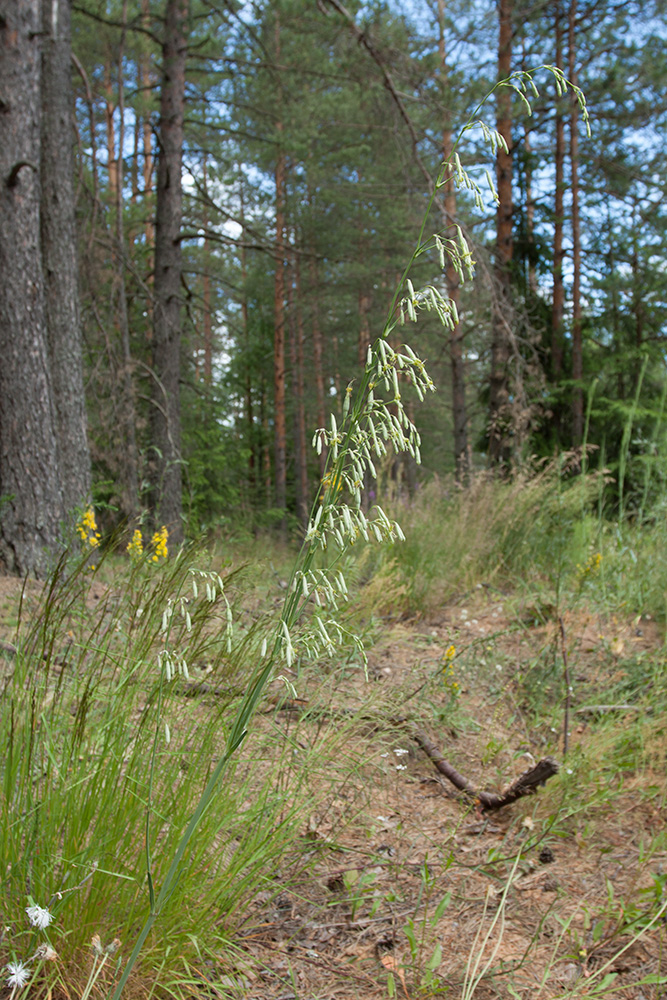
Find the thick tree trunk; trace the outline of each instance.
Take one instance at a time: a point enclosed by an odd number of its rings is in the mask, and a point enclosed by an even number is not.
[[[57,454],[65,511],[70,512],[88,500],[91,487],[91,474],[82,367],[82,343],[79,309],[78,266],[73,180],[70,4],[61,0],[42,0],[41,131],[41,247],[50,374],[55,407]]]
[[[166,524],[173,542],[179,543],[183,538],[180,403],[181,284],[182,270],[180,235],[182,219],[182,163],[187,45],[186,34],[190,0],[168,0],[166,12],[160,108],[155,247],[153,360],[154,378],[152,421],[155,471],[154,476],[154,503],[156,524]]]
[[[453,444],[456,481],[463,483],[469,476],[469,456],[467,436],[467,414],[465,392],[465,368],[463,352],[463,333],[461,324],[457,323],[450,335],[450,354],[452,390]],[[438,0],[440,78],[443,100],[446,101],[449,76],[445,37],[445,0]],[[447,227],[452,226],[456,219],[456,192],[452,170],[446,179],[444,189],[444,203]],[[451,259],[447,256],[445,271],[448,296],[460,314],[460,281]],[[442,142],[443,161],[449,162],[453,149],[452,131],[449,111],[445,108]]]
[[[564,186],[565,132],[561,98],[557,99],[556,110],[555,177],[555,211],[553,257],[553,279],[551,341],[551,375],[554,383],[558,383],[562,374],[563,354],[563,325],[564,303],[563,264],[564,255],[563,242],[564,218]],[[555,65],[562,70],[563,62],[563,37],[561,0],[555,0],[555,38],[556,42]]]
[[[497,188],[499,203],[497,208],[492,323],[491,368],[489,402],[489,435],[488,456],[492,466],[508,466],[511,454],[510,441],[511,427],[509,377],[511,302],[511,279],[510,270],[513,254],[512,228],[513,208],[512,181],[512,147],[511,88],[503,87],[497,93],[497,115],[496,128],[505,141],[509,152],[499,147],[496,159]],[[512,41],[512,0],[499,0],[498,79],[505,79],[511,74]]]
[[[572,239],[573,244],[572,257],[573,275],[572,298],[572,378],[574,383],[572,403],[572,437],[574,446],[581,444],[583,436],[583,361],[580,283],[581,269],[581,247],[579,201],[578,166],[579,161],[578,146],[578,103],[575,95],[571,93],[570,136]],[[572,85],[577,83],[575,30],[577,13],[577,0],[571,0],[568,18],[568,46],[569,78]]]
[[[64,512],[58,466],[58,451],[50,384],[40,244],[40,138],[41,0],[0,0],[0,98],[3,102],[0,117],[0,332],[0,569],[20,574],[45,572],[57,545],[58,531]]]

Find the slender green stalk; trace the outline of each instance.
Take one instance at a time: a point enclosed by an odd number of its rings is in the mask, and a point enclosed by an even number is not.
[[[480,188],[461,167],[457,149],[462,138],[471,128],[480,127],[493,150],[505,140],[475,117],[498,86],[511,86],[531,110],[526,95],[528,86],[537,94],[531,73],[519,73],[496,85],[462,129],[449,160],[442,164],[425,210],[415,248],[396,287],[381,336],[369,350],[366,366],[356,393],[348,386],[343,407],[343,425],[339,428],[332,414],[330,431],[321,427],[314,438],[318,450],[327,447],[323,494],[314,499],[308,529],[291,574],[283,608],[270,643],[270,649],[243,696],[223,754],[216,765],[185,828],[156,899],[152,892],[150,911],[111,998],[119,1000],[138,957],[157,920],[177,886],[188,847],[217,790],[231,760],[245,738],[251,719],[280,659],[290,666],[294,658],[293,631],[314,603],[337,607],[336,601],[346,599],[346,584],[335,568],[338,559],[359,536],[377,541],[403,539],[401,529],[376,505],[374,517],[367,519],[361,508],[361,489],[367,472],[376,477],[373,458],[383,458],[390,443],[397,452],[410,451],[419,462],[419,436],[402,403],[398,377],[404,373],[421,399],[434,388],[423,363],[407,345],[401,354],[389,347],[388,337],[399,322],[416,321],[419,310],[435,311],[444,325],[452,330],[458,320],[452,305],[433,285],[415,292],[409,277],[419,255],[436,248],[443,268],[447,254],[462,281],[474,275],[470,250],[458,225],[455,239],[423,239],[437,192],[451,170],[457,183],[472,191],[477,205],[483,205]],[[301,641],[312,649],[333,650],[333,642],[344,632],[336,621],[314,613],[302,628]],[[323,571],[316,566],[323,553],[334,549],[333,565]],[[558,91],[568,86],[560,71],[552,67],[546,67],[554,75]],[[351,498],[350,505],[342,501],[344,490]],[[491,177],[487,175],[492,194],[497,198]],[[574,90],[585,109],[581,91]],[[151,891],[150,854],[147,858]]]

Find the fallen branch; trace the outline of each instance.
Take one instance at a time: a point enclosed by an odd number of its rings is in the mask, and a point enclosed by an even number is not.
[[[482,791],[478,791],[472,783],[462,775],[450,764],[422,730],[415,730],[412,734],[413,739],[433,762],[437,770],[446,777],[456,788],[477,801],[484,810],[494,810],[502,808],[527,795],[534,794],[539,786],[545,784],[547,780],[558,772],[559,763],[552,757],[543,758],[533,767],[518,777],[503,794]]]
[[[503,794],[477,790],[473,784],[456,770],[444,757],[436,746],[420,728],[414,729],[409,718],[401,716],[387,720],[393,725],[407,728],[412,738],[433,762],[437,770],[443,775],[459,790],[480,804],[483,809],[489,811],[502,808],[527,795],[534,794],[541,785],[558,772],[559,764],[553,757],[546,757],[516,779]],[[308,707],[307,700],[279,699],[274,698],[270,711],[287,711],[302,715],[312,710],[313,715],[330,719],[355,717],[356,713],[352,710],[344,708],[335,710],[323,708],[314,711]]]

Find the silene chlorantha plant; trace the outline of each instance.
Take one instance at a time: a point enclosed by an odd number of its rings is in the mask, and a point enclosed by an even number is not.
[[[329,427],[317,430],[312,441],[319,455],[325,450],[327,461],[320,494],[314,503],[301,549],[295,563],[279,620],[257,648],[257,662],[228,735],[224,752],[212,770],[199,802],[184,830],[161,887],[153,886],[150,855],[150,800],[147,813],[146,862],[150,905],[146,920],[113,993],[113,1000],[119,1000],[145,942],[182,875],[188,846],[232,758],[243,742],[250,722],[265,689],[283,662],[288,669],[298,655],[309,657],[333,653],[340,642],[353,640],[363,654],[362,642],[349,634],[335,616],[339,605],[347,600],[347,588],[339,564],[347,549],[359,539],[381,543],[404,540],[400,526],[376,504],[367,515],[362,508],[362,489],[376,474],[376,463],[389,454],[408,452],[419,463],[420,436],[403,403],[403,391],[409,387],[421,400],[435,388],[423,362],[407,343],[398,351],[389,342],[397,326],[417,322],[422,311],[435,312],[445,329],[452,331],[459,321],[454,304],[444,292],[444,279],[415,289],[410,276],[416,261],[425,255],[436,255],[443,271],[449,259],[462,283],[473,278],[474,268],[472,253],[460,226],[453,224],[447,235],[425,235],[434,204],[449,179],[471,192],[477,206],[483,207],[482,189],[462,167],[457,148],[466,132],[479,128],[494,153],[497,147],[506,148],[504,137],[477,118],[483,104],[501,86],[514,89],[530,114],[530,96],[539,96],[531,72],[520,72],[498,83],[461,130],[450,159],[442,164],[428,202],[416,245],[395,291],[381,335],[368,350],[364,372],[358,384],[351,382],[346,389],[341,423],[332,414]],[[552,74],[559,98],[570,89],[579,104],[588,131],[588,115],[583,93],[568,82],[557,67],[541,67]],[[164,683],[181,669],[178,653],[165,648],[159,658]],[[494,201],[499,200],[489,171],[485,174]],[[166,631],[177,604],[175,600],[168,609]],[[156,744],[163,731],[158,721]]]

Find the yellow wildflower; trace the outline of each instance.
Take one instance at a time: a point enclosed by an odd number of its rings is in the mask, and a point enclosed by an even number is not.
[[[151,543],[154,548],[154,553],[151,558],[152,561],[156,563],[161,559],[167,559],[168,553],[167,541],[168,539],[168,532],[166,526],[163,525],[161,529],[153,534],[151,541]]]
[[[453,661],[456,655],[456,647],[450,644],[445,651],[441,659],[442,667],[443,682],[446,690],[454,697],[458,696],[460,689],[460,685],[455,679]]]
[[[597,553],[591,554],[584,565],[577,564],[576,568],[578,581],[580,585],[587,579],[595,575],[599,571],[602,560],[602,554],[598,552]]]
[[[76,529],[83,543],[93,549],[99,547],[101,535],[97,529],[96,520],[94,510],[91,505],[82,515],[76,525]]]
[[[126,550],[133,561],[137,561],[143,553],[143,541],[141,532],[138,528],[134,530],[132,539],[127,545]]]

